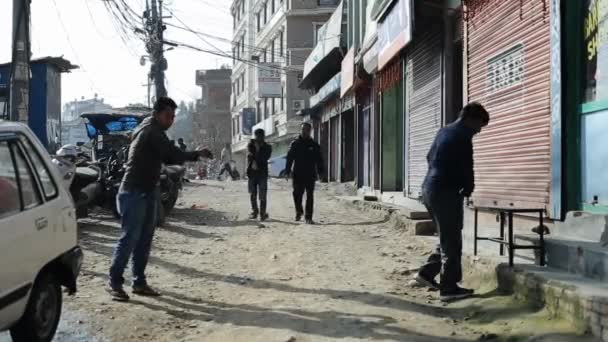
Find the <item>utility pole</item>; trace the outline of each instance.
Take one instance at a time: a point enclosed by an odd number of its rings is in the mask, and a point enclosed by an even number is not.
[[[13,37],[12,56],[10,86],[10,120],[28,123],[29,101],[30,58],[31,55],[29,31],[30,17],[30,0],[13,0]]]
[[[147,36],[146,47],[151,59],[150,78],[154,81],[155,91],[155,97],[167,96],[167,92],[165,86],[165,75],[164,73],[167,68],[167,61],[164,57],[164,51],[163,32],[166,28],[163,23],[162,10],[162,0],[152,0],[149,6],[147,2],[147,9],[143,16],[146,20],[146,30]]]

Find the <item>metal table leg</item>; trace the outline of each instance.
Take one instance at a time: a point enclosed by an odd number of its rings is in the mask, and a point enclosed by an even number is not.
[[[505,217],[505,213],[501,211],[499,214],[500,226],[500,237],[503,241],[504,239]],[[500,256],[504,256],[504,245],[502,244],[501,243],[499,248],[500,254]]]
[[[508,216],[508,231],[509,237],[508,235],[509,261],[509,265],[512,267],[514,264],[514,251],[513,230],[513,213],[509,211]]]
[[[544,231],[544,215],[542,211],[539,212],[540,233],[539,241],[540,243],[540,266],[545,266],[545,252]]]
[[[478,248],[478,210],[479,209],[475,208],[474,213],[474,256],[477,256]]]

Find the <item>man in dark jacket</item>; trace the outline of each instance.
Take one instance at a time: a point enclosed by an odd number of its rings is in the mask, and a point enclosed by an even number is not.
[[[117,197],[117,205],[121,216],[122,234],[114,250],[110,272],[110,279],[107,290],[115,301],[128,301],[129,297],[123,288],[124,279],[122,274],[132,254],[133,288],[133,293],[148,296],[155,296],[160,295],[146,283],[145,271],[150,251],[156,223],[156,213],[159,193],[158,188],[162,163],[180,164],[186,161],[195,161],[202,157],[211,158],[211,153],[207,150],[192,152],[183,152],[169,140],[165,132],[173,123],[177,106],[171,98],[161,97],[155,103],[152,116],[145,119],[133,132],[126,165],[126,170]]]
[[[475,134],[479,133],[489,122],[489,114],[481,104],[473,102],[463,108],[457,121],[439,130],[427,156],[428,170],[423,186],[423,200],[439,232],[439,244],[434,254],[430,256],[427,263],[420,270],[416,278],[419,283],[439,289],[441,300],[448,301],[467,297],[473,294],[472,290],[461,288],[458,284],[462,279],[462,270],[461,266],[463,215],[464,198],[470,196],[474,189],[473,150],[472,140]],[[434,279],[441,271],[440,284],[436,283]]]
[[[287,155],[286,170],[286,178],[293,177],[293,195],[296,212],[296,221],[300,221],[303,213],[307,224],[314,224],[313,219],[314,193],[315,183],[319,175],[323,174],[323,160],[319,144],[314,141],[311,136],[312,126],[308,123],[303,123],[302,126],[301,134],[291,145]],[[304,192],[306,192],[306,208],[305,213],[302,205]]]
[[[250,217],[252,219],[256,219],[259,213],[261,221],[268,219],[267,208],[267,194],[268,172],[268,161],[272,152],[272,147],[264,141],[265,133],[264,129],[256,129],[254,133],[254,137],[248,145],[248,153],[247,157],[248,161],[247,171],[248,179],[248,184],[252,210]],[[258,194],[260,203],[258,209]]]

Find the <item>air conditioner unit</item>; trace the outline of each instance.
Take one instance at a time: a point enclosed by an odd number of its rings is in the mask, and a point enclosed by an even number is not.
[[[294,111],[298,111],[304,109],[305,107],[305,100],[293,100],[293,109]]]

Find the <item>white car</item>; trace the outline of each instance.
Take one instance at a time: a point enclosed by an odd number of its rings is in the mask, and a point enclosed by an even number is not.
[[[72,199],[62,184],[58,171],[54,167],[48,154],[30,129],[24,125],[0,120],[0,331],[9,330],[14,341],[47,342],[52,340],[59,322],[62,308],[62,285],[70,295],[76,292],[76,280],[81,268],[83,254],[78,245],[76,216]]]

